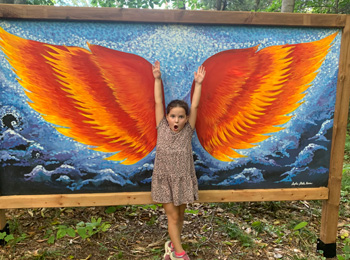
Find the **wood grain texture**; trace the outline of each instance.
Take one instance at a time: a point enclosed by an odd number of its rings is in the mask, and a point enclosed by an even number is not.
[[[3,230],[6,224],[5,210],[4,209],[0,209],[0,230]]]
[[[176,10],[133,9],[80,7],[65,7],[45,6],[0,4],[0,17],[4,19],[31,19],[54,20],[77,21],[114,21],[137,22],[162,23],[200,24],[259,25],[284,26],[338,27],[341,28],[345,26],[346,15],[342,14],[337,14],[333,15],[327,14],[307,14],[285,13],[242,12],[222,11],[198,11]]]
[[[25,195],[3,196],[0,197],[0,209],[23,208],[58,207],[74,207],[97,206],[122,205],[154,204],[151,198],[150,192],[127,192],[125,193],[107,193],[85,194],[66,194],[44,195]],[[199,202],[236,202],[259,201],[276,201],[299,200],[324,200],[328,199],[328,188],[323,187],[321,188],[310,188],[270,189],[238,190],[207,190],[199,192]]]
[[[329,199],[323,203],[321,223],[320,238],[325,244],[335,243],[337,235],[338,215],[340,201],[340,197],[342,173],[347,124],[350,93],[350,16],[347,17],[346,25],[343,31],[341,43],[339,67],[336,101],[334,118],[332,142],[331,155],[328,186],[330,191]]]
[[[160,23],[179,24],[234,25],[260,26],[309,27],[344,28],[342,38],[333,132],[329,180],[329,188],[271,189],[247,190],[216,190],[200,191],[200,202],[228,202],[306,200],[324,200],[321,223],[320,239],[327,244],[336,242],[343,158],[350,91],[350,15],[303,14],[283,13],[226,12],[214,11],[159,10],[122,9],[112,8],[55,7],[50,6],[10,5],[0,4],[0,19],[48,20],[55,21],[94,21]],[[149,192],[130,192],[125,193],[70,194],[36,195],[0,196],[0,229],[6,224],[5,209],[18,208],[63,207],[98,206],[140,204],[153,203]]]

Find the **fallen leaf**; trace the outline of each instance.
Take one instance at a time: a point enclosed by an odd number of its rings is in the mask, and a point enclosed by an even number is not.
[[[91,258],[92,257],[91,253],[87,258],[81,259],[79,260],[87,260]]]
[[[159,240],[157,241],[152,243],[147,246],[147,248],[160,246],[164,244],[164,240]]]
[[[231,246],[234,244],[228,241],[222,241],[222,243],[226,245]]]
[[[136,253],[145,252],[146,250],[146,248],[142,247],[137,247],[133,249],[132,248],[131,252]]]
[[[29,210],[27,211],[30,216],[33,217],[34,215],[33,211],[31,209],[27,209]]]

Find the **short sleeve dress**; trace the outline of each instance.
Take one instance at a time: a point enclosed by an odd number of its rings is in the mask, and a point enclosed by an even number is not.
[[[157,144],[153,175],[152,176],[152,188],[151,193],[153,201],[160,203],[172,203],[176,206],[188,203],[192,203],[194,200],[198,200],[198,187],[197,178],[195,172],[191,143],[194,130],[193,130],[188,122],[180,132],[174,133],[170,128],[166,119],[167,118],[163,118],[160,123],[157,129]]]

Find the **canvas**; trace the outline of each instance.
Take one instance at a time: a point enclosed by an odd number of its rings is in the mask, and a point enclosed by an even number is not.
[[[1,128],[0,145],[0,163],[1,195],[138,191],[149,191],[155,153],[155,123],[152,103],[153,87],[151,64],[159,60],[161,65],[165,104],[174,99],[185,99],[189,104],[194,71],[203,63],[207,70],[193,143],[195,165],[200,189],[237,189],[307,187],[327,187],[341,34],[339,29],[189,25],[126,23],[58,22],[28,21],[1,21],[0,26],[3,30],[0,57],[1,96],[0,105]]]

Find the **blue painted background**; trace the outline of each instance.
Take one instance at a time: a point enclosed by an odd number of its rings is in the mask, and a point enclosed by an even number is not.
[[[137,54],[152,63],[156,60],[160,60],[165,93],[166,104],[173,99],[188,99],[194,71],[209,57],[223,50],[245,48],[259,45],[260,49],[271,45],[293,44],[318,40],[335,32],[339,32],[312,86],[308,89],[302,105],[293,113],[294,117],[285,126],[285,130],[278,132],[258,146],[239,152],[247,156],[228,163],[219,161],[213,158],[203,149],[194,135],[193,143],[195,163],[200,189],[233,189],[256,188],[305,187],[319,187],[327,185],[333,122],[341,34],[341,30],[333,29],[227,26],[170,25],[134,23],[45,22],[41,21],[1,21],[0,26],[7,31],[23,38],[54,44],[87,48],[87,42],[126,52]],[[23,194],[70,193],[83,192],[140,191],[149,190],[155,151],[139,162],[130,166],[122,165],[115,161],[104,160],[109,154],[94,151],[60,134],[36,112],[27,105],[28,99],[24,93],[2,52],[0,50],[0,182],[0,195]]]

